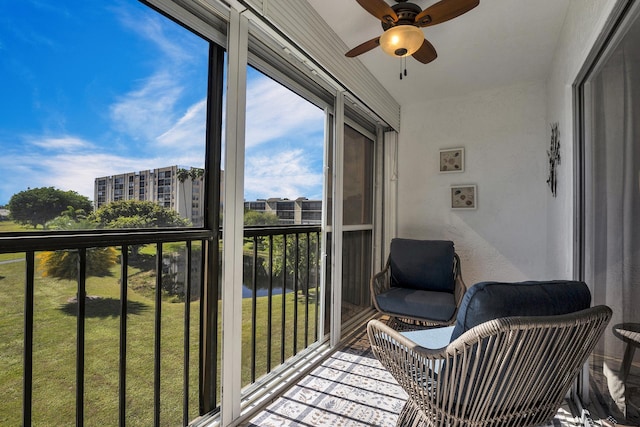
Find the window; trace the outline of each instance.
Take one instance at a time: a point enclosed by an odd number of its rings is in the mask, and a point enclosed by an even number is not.
[[[289,83],[288,87],[253,67],[247,69],[247,94],[244,207],[246,224],[251,226],[251,238],[245,238],[243,285],[243,324],[252,324],[252,340],[243,341],[242,386],[250,384],[318,340],[318,326],[319,306],[315,297],[320,292],[319,269],[320,228],[318,221],[315,227],[304,228],[298,199],[309,197],[321,199],[323,192],[323,155],[325,139],[324,131],[325,115],[324,111],[291,89],[291,81],[279,75],[281,81]],[[276,232],[272,226],[283,226]],[[255,297],[255,304],[249,304]],[[252,307],[247,312],[244,307]]]
[[[0,276],[4,290],[0,303],[1,359],[6,362],[0,378],[6,392],[0,405],[3,423],[10,425],[73,425],[78,417],[86,425],[118,425],[118,419],[136,420],[140,425],[153,425],[156,418],[164,425],[184,425],[204,411],[212,411],[219,401],[217,339],[217,310],[217,261],[218,233],[215,212],[203,219],[203,205],[219,203],[203,189],[199,217],[177,210],[174,179],[177,162],[202,169],[211,184],[221,173],[213,168],[220,151],[222,80],[222,49],[136,0],[71,5],[45,1],[0,4],[0,92],[0,108],[8,113],[0,116],[0,169],[7,173],[0,191],[0,205],[9,204],[12,217],[0,231]],[[133,192],[159,215],[115,215],[97,225],[90,211],[127,202]],[[20,216],[20,204],[10,203],[14,195],[24,193],[42,200],[52,200],[47,196],[62,194],[71,199],[72,210],[66,200],[37,209],[38,217]],[[208,326],[200,363],[200,324]],[[137,229],[117,234],[100,227]],[[157,227],[180,227],[171,231],[171,239]],[[199,389],[200,373],[208,377],[207,386]],[[205,281],[204,262],[212,266]]]
[[[8,205],[13,196],[22,192],[35,196],[35,189],[48,188],[75,193],[96,209],[113,202],[129,200],[153,201],[168,209],[176,210],[176,204],[170,202],[172,169],[179,165],[202,168],[205,161],[205,133],[209,42],[159,14],[141,2],[130,0],[96,6],[88,4],[70,6],[49,0],[41,2],[6,3],[0,6],[2,51],[0,62],[0,106],[5,113],[0,118],[0,168],[5,174],[0,191],[0,206]],[[160,170],[157,199],[141,187],[136,191],[134,176],[149,170]],[[32,229],[47,229],[46,222],[62,214],[57,207],[41,214],[44,224],[31,224],[29,218],[20,216],[17,198],[14,215]],[[189,219],[184,213],[175,211],[180,218]]]
[[[327,209],[326,173],[336,87],[263,34],[266,29],[248,25],[249,39],[243,193],[250,209],[278,223],[231,230],[238,242],[222,242],[220,207],[240,206],[235,193],[225,202],[222,164],[222,101],[225,85],[223,49],[226,25],[216,13],[219,2],[152,1],[153,6],[170,11],[183,27],[136,0],[69,6],[50,0],[10,2],[0,8],[0,37],[3,53],[0,57],[0,102],[10,114],[0,117],[0,169],[8,176],[0,188],[0,206],[22,191],[50,187],[82,196],[86,212],[55,206],[52,217],[0,235],[0,275],[5,290],[0,301],[0,328],[3,332],[0,356],[7,363],[0,379],[6,390],[1,413],[10,414],[6,424],[21,425],[20,408],[29,419],[25,424],[69,425],[81,416],[85,424],[116,425],[119,418],[136,417],[141,425],[185,425],[203,412],[215,412],[221,403],[221,348],[228,352],[242,341],[242,358],[225,358],[233,373],[224,378],[242,378],[230,403],[246,398],[256,380],[326,337],[321,319],[324,285],[320,264],[326,261],[327,232],[322,215]],[[370,270],[371,198],[368,187],[371,135],[356,127],[365,138],[355,137],[357,182],[344,193],[349,193],[349,233],[356,233],[357,244],[347,243],[356,255],[348,272]],[[151,206],[173,220],[152,225],[139,215],[114,215],[107,230],[99,229],[87,213],[112,206]],[[66,277],[55,279],[42,273],[46,263],[60,255],[70,260]],[[220,298],[221,261],[238,248],[226,270],[235,280],[222,283],[226,292],[233,287],[233,304]],[[220,307],[243,332],[222,342]],[[22,379],[28,382],[24,395],[33,392],[33,398],[23,398]],[[227,176],[236,185],[235,163]],[[227,400],[223,415],[236,410]],[[76,413],[55,410],[61,407],[76,409]]]

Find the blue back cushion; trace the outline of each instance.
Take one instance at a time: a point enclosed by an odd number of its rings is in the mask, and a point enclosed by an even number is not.
[[[541,316],[566,314],[585,309],[590,307],[591,299],[590,291],[584,282],[554,280],[556,281],[531,281],[515,283],[487,282],[478,283],[469,288],[465,294],[458,312],[451,342],[468,330],[484,322],[498,318],[516,316]]]
[[[454,293],[454,246],[452,241],[428,240],[421,240],[394,238],[391,243],[389,259],[391,272],[391,286],[422,290],[450,292]]]

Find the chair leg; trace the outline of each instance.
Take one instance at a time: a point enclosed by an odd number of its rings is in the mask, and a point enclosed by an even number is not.
[[[418,405],[415,404],[411,398],[409,398],[403,407],[401,411],[397,422],[396,427],[427,427],[427,424],[423,418],[421,411],[419,409]]]

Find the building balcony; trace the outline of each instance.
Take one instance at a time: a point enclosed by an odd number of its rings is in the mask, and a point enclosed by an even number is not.
[[[0,279],[4,287],[0,325],[3,337],[0,354],[6,365],[0,379],[5,392],[0,411],[4,425],[220,425],[223,316],[224,298],[219,286],[220,262],[208,232],[196,230],[166,230],[161,232],[85,234],[34,234],[33,239],[0,238]],[[245,229],[242,316],[241,340],[243,415],[235,420],[247,426],[296,425],[393,425],[407,396],[373,356],[363,327],[372,315],[366,287],[358,286],[343,290],[342,319],[345,340],[331,349],[328,339],[331,296],[321,288],[321,227],[250,227]],[[584,413],[567,402],[550,425],[579,426],[589,414],[596,420],[605,415],[597,405],[603,398],[594,389],[590,412]],[[74,279],[52,278],[46,264],[53,251],[75,259]],[[117,262],[108,273],[96,274],[96,267],[106,255],[100,248],[117,254]],[[342,272],[355,284],[362,283],[359,261]],[[345,253],[354,254],[365,239],[346,239]],[[639,382],[632,371],[628,384]],[[602,383],[607,379],[595,376],[592,381]]]
[[[6,365],[0,380],[7,392],[0,406],[4,425],[185,425],[207,414],[215,419],[221,404],[222,346],[224,298],[220,281],[222,271],[219,253],[225,248],[209,231],[185,229],[142,232],[111,230],[103,233],[73,232],[36,232],[0,238],[0,280],[4,286],[0,324],[3,339],[0,354]],[[242,294],[241,381],[244,396],[255,395],[271,377],[281,377],[298,358],[304,360],[327,351],[322,305],[320,255],[322,234],[319,226],[254,228],[245,228]]]

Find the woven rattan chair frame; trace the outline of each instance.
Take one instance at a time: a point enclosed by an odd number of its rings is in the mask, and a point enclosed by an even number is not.
[[[368,333],[374,355],[406,391],[409,397],[400,415],[397,426],[496,427],[516,427],[539,426],[551,420],[563,403],[564,398],[610,320],[612,312],[608,306],[598,306],[561,316],[520,317],[502,318],[483,323],[469,330],[442,349],[428,349],[421,347],[378,320],[371,320],[368,325]]]
[[[440,321],[423,317],[407,316],[406,314],[389,312],[382,309],[377,302],[376,296],[390,289],[391,281],[390,258],[388,258],[384,269],[373,276],[370,281],[370,288],[373,304],[375,308],[379,313],[389,316],[389,325],[395,329],[399,330],[420,329],[428,327],[445,326],[454,324],[463,297],[467,289],[466,285],[462,277],[460,259],[458,255],[454,253],[454,263],[452,272],[455,283],[454,287],[456,308],[451,318],[445,321]]]

